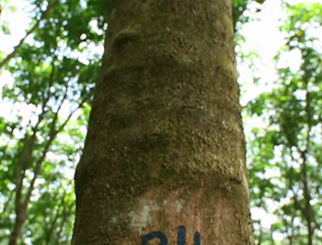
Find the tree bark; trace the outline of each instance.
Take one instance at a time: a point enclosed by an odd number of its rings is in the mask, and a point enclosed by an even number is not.
[[[245,146],[239,102],[239,92],[235,60],[231,0],[158,0],[113,0],[110,7],[107,39],[100,79],[97,83],[84,150],[75,174],[76,196],[76,216],[72,245],[99,244],[119,245],[188,244],[239,245],[254,244],[250,227],[248,178],[245,162]]]

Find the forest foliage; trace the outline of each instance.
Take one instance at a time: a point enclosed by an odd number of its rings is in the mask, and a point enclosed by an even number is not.
[[[0,39],[0,85],[1,90],[0,103],[0,245],[9,244],[32,244],[61,245],[70,243],[74,218],[75,202],[73,182],[73,173],[82,151],[95,83],[98,77],[107,21],[107,12],[109,1],[97,0],[28,0],[25,10],[31,20],[25,35],[11,53],[2,52]],[[260,212],[271,218],[269,224],[262,219],[253,219],[257,244],[268,245],[288,244],[305,245],[319,244],[322,238],[321,184],[322,146],[322,54],[321,37],[316,34],[322,31],[322,4],[305,2],[292,5],[286,1],[282,6],[287,16],[280,24],[280,30],[285,37],[285,43],[275,57],[277,79],[273,83],[269,91],[263,92],[244,106],[243,112],[245,127],[252,119],[261,122],[246,133],[248,162],[252,209]],[[264,0],[235,0],[233,11],[237,45],[243,50],[245,39],[240,32],[245,24],[254,20],[265,4]],[[7,22],[2,21],[2,13],[16,11],[14,1],[6,0],[1,3],[0,24],[0,32],[9,36],[11,31]],[[244,53],[240,51],[236,56],[250,69],[256,71],[254,60],[259,58],[256,53]],[[261,77],[254,71],[255,86],[262,86]],[[297,59],[299,66],[290,65],[290,57]],[[9,74],[13,79],[12,83],[6,81],[2,78]],[[250,6],[256,6],[253,14],[248,10]]]

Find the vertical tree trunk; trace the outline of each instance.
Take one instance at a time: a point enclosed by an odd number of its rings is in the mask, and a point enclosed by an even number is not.
[[[19,236],[21,232],[22,227],[27,218],[27,206],[18,204],[18,207],[16,207],[16,216],[15,221],[12,232],[10,235],[9,241],[9,245],[17,245],[18,243]]]
[[[175,244],[182,245],[240,245],[253,244],[249,221],[249,193],[245,162],[245,145],[239,103],[239,91],[236,79],[231,0],[113,0],[110,9],[106,49],[104,57],[101,78],[97,84],[84,151],[75,175],[77,211],[72,245],[92,244],[129,245]]]

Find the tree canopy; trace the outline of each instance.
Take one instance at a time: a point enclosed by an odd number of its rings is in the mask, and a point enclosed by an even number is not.
[[[16,237],[18,242],[13,244],[69,244],[71,239],[75,208],[73,176],[83,145],[94,88],[99,72],[105,31],[108,26],[106,14],[110,1],[96,0],[31,0],[22,2],[26,5],[23,10],[31,20],[25,35],[10,52],[0,49],[0,133],[0,245],[9,243],[10,237]],[[271,84],[269,91],[263,91],[245,105],[243,111],[247,142],[247,154],[253,210],[263,213],[272,221],[268,224],[262,219],[253,218],[257,244],[318,244],[322,237],[321,188],[322,140],[322,75],[321,46],[322,4],[317,2],[303,2],[296,4],[287,1],[282,3],[283,13],[279,25],[285,41],[275,57],[276,80]],[[241,34],[245,25],[253,22],[270,1],[234,0],[234,21],[236,36],[238,67],[252,70],[255,87],[263,86],[263,79],[258,72],[260,58],[256,50],[249,52],[243,48],[247,38]],[[6,13],[14,13],[20,6],[15,5],[15,1],[7,0],[1,2],[0,15],[0,30],[3,36],[10,36],[12,31],[4,18]],[[245,86],[241,86],[243,96]]]

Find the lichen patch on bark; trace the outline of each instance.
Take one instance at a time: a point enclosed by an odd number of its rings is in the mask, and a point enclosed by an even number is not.
[[[239,213],[243,207],[238,208],[226,197],[216,190],[209,196],[203,188],[192,191],[186,188],[182,188],[171,192],[166,193],[160,188],[153,188],[147,192],[140,198],[140,203],[131,211],[131,216],[134,217],[135,222],[130,224],[131,228],[127,239],[118,243],[124,245],[133,245],[137,244],[139,238],[153,231],[159,231],[167,235],[168,240],[168,244],[174,244],[177,242],[178,228],[183,225],[186,229],[186,245],[193,245],[193,237],[196,232],[200,233],[203,244],[220,244],[224,245],[239,244],[244,244],[239,241],[241,234],[236,234],[236,230],[240,229]],[[178,203],[180,203],[180,208],[178,211]]]

